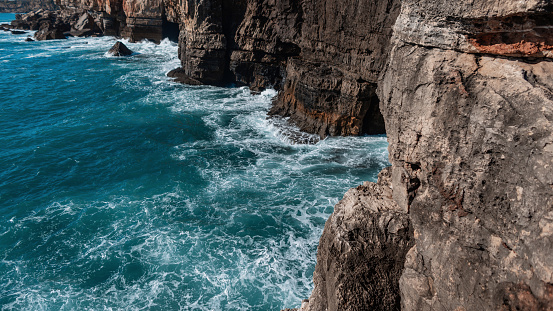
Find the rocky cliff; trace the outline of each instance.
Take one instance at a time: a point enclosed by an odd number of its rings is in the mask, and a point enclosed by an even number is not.
[[[178,29],[180,68],[169,74],[181,81],[194,84],[248,84],[254,92],[270,86],[280,91],[269,114],[287,117],[302,129],[323,136],[387,132],[391,166],[380,173],[378,183],[368,183],[348,191],[327,222],[319,244],[312,296],[301,306],[301,310],[553,310],[553,20],[553,0],[401,0],[162,0],[59,0],[64,9],[92,9],[104,32],[124,35],[136,40],[147,38],[157,41]]]
[[[41,9],[45,9],[52,10],[57,8],[53,0],[0,0],[0,13],[23,13],[40,10]]]
[[[387,58],[392,27],[399,10],[399,1],[334,1],[246,0],[222,1],[212,0],[208,1],[187,1],[184,6],[171,7],[173,20],[178,20],[182,26],[179,41],[182,68],[170,74],[185,82],[219,84],[231,82],[250,86],[255,92],[270,87],[281,90],[269,114],[287,117],[301,129],[324,137],[328,135],[352,135],[385,133],[384,122],[380,113],[376,89],[377,77]]]
[[[393,174],[403,181],[391,185],[403,194],[398,197],[408,211],[414,231],[415,246],[409,251],[400,283],[403,310],[553,310],[553,123],[553,64],[550,60],[552,48],[553,1],[478,1],[466,0],[452,4],[441,1],[404,1],[394,29],[393,48],[379,84],[379,94],[382,99],[381,109],[386,120]],[[405,181],[416,180],[417,187],[411,187]]]
[[[553,123],[553,65],[551,61],[553,12],[551,1],[414,1],[404,0],[395,24],[388,61],[378,81],[378,95],[386,124],[391,164],[388,179],[347,193],[327,223],[319,247],[314,291],[309,301],[303,305],[302,310],[446,310],[553,310]],[[382,279],[390,279],[400,287],[393,303],[386,300],[395,288],[390,284],[382,284]],[[385,276],[366,284],[356,280],[371,280],[363,269],[370,269],[374,275],[386,270]],[[352,281],[363,289],[354,297],[364,297],[361,301],[351,299]],[[397,227],[406,231],[409,226],[412,235],[399,235]],[[378,257],[384,250],[393,250],[392,255]],[[398,272],[389,264],[403,262]],[[388,223],[390,210],[396,216]]]

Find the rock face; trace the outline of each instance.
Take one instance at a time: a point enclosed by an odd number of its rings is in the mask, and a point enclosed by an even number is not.
[[[392,29],[400,7],[399,0],[376,1],[372,0],[303,0],[299,1],[283,0],[116,0],[112,1],[56,0],[64,15],[71,15],[70,29],[62,31],[69,36],[84,36],[97,33],[127,37],[131,42],[146,39],[159,43],[163,37],[178,38],[181,69],[170,74],[178,73],[178,80],[185,83],[223,85],[231,83],[249,86],[256,93],[270,86],[281,91],[269,115],[287,117],[303,131],[317,134],[321,137],[340,135],[384,134],[385,128],[384,121],[379,109],[379,100],[376,94],[377,78],[387,58]],[[53,32],[49,29],[43,37],[51,37]]]
[[[398,170],[410,180],[417,179],[419,186],[411,190],[403,183],[393,183],[393,188],[409,189],[403,194],[415,234],[415,246],[410,252],[400,284],[403,310],[553,310],[553,146],[553,63],[547,60],[550,55],[550,31],[543,31],[553,24],[552,4],[548,1],[466,1],[452,5],[436,1],[404,1],[400,15],[394,28],[394,45],[385,71],[379,84],[379,91],[390,144],[390,157],[394,170]]]
[[[313,0],[296,1],[284,0],[244,0],[224,1],[220,0],[198,1],[189,0],[166,9],[169,20],[181,23],[181,33],[179,41],[182,74],[188,77],[180,80],[212,84],[233,83],[247,85],[254,91],[260,91],[269,86],[281,91],[270,114],[287,117],[304,131],[318,134],[322,137],[330,135],[384,134],[384,121],[378,108],[379,101],[375,93],[378,74],[384,65],[389,48],[388,41],[391,36],[392,26],[399,11],[399,1],[390,0],[377,2],[370,0],[327,1]]]
[[[321,310],[396,310],[400,309],[399,283],[407,253],[413,245],[413,234],[408,214],[393,199],[391,185],[391,170],[387,169],[380,173],[378,183],[366,183],[347,192],[341,202],[336,205],[334,212],[328,220],[320,241],[317,255],[318,261],[314,275],[315,288],[308,302],[303,304],[302,310],[316,311]]]
[[[442,310],[553,310],[553,62],[548,60],[551,54],[551,24],[553,20],[552,2],[546,1],[460,1],[453,4],[442,1],[413,1],[405,0],[394,27],[391,52],[378,84],[377,94],[380,99],[389,142],[392,202],[386,204],[406,213],[413,232],[413,245],[407,253],[400,273],[398,294],[402,305],[387,304],[389,310]],[[333,301],[352,302],[341,297],[355,286],[334,281],[335,267],[328,265],[349,253],[348,247],[336,252],[336,240],[355,233],[356,219],[339,223],[335,219],[344,213],[343,206],[354,206],[352,213],[360,218],[369,214],[363,204],[350,203],[381,194],[382,190],[374,188],[362,194],[350,189],[327,223],[319,246],[314,290],[308,303],[303,303],[302,310],[371,310],[380,308],[357,302],[340,305]],[[381,294],[369,301],[377,304],[389,291],[375,280],[356,296],[367,297],[373,291]],[[367,237],[360,242],[375,247],[383,244],[379,238]],[[402,258],[389,256],[377,265],[383,267]],[[336,233],[331,240],[328,235],[340,226],[347,228],[346,233]],[[405,239],[391,240],[394,248],[404,247]],[[356,265],[356,269],[365,269],[375,264],[368,259],[365,264]],[[328,290],[328,278],[340,285]],[[340,272],[355,277],[355,273],[341,267]],[[362,227],[366,230],[379,227],[369,223]]]

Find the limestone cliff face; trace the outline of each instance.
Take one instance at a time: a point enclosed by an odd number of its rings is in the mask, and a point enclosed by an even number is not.
[[[388,196],[380,195],[386,183],[370,184],[371,190],[351,198],[351,190],[338,205],[325,227],[325,232],[343,232],[331,236],[323,234],[319,247],[314,291],[308,303],[304,303],[301,310],[387,310],[398,309],[409,310],[553,310],[553,72],[551,30],[553,14],[551,1],[459,1],[455,3],[434,0],[420,1],[404,0],[394,28],[391,53],[378,83],[378,94],[386,125],[391,163]],[[361,217],[381,218],[390,212],[366,213],[367,206],[393,197],[393,202],[384,204],[392,211],[407,218],[413,232],[412,240],[407,236],[400,237],[373,220],[362,227],[369,232],[380,230],[390,243],[386,248],[401,250],[413,243],[406,255],[399,251],[381,261],[374,270],[389,266],[389,262],[404,261],[399,279],[394,269],[388,269],[387,278],[399,283],[398,304],[383,302],[392,288],[374,281],[357,296],[366,297],[377,291],[385,295],[352,304],[346,295],[352,287],[347,278],[339,277],[330,262],[342,267],[352,259],[349,249],[358,245],[380,246],[382,238],[355,235],[355,229]],[[343,206],[353,206],[351,221],[337,223],[336,218],[343,214]],[[332,254],[336,244],[348,244],[342,250]],[[369,203],[350,203],[374,196]],[[375,266],[369,255],[364,268]],[[359,267],[348,275],[356,278]]]
[[[182,68],[173,74],[185,82],[218,84],[228,82],[249,85],[255,92],[271,86],[281,91],[270,114],[287,117],[304,131],[318,134],[322,137],[329,135],[351,135],[384,133],[384,122],[378,108],[378,99],[375,94],[377,77],[386,60],[393,24],[399,11],[399,1],[375,1],[369,0],[355,1],[281,0],[219,1],[213,0],[182,4],[171,11],[180,13],[181,31],[179,43]]]
[[[312,0],[302,2],[303,20],[299,45],[301,52],[299,57],[288,62],[286,70],[287,80],[270,114],[286,115],[303,130],[319,134],[322,137],[329,135],[351,135],[384,133],[384,122],[378,110],[378,99],[375,94],[377,77],[384,65],[389,49],[388,42],[391,36],[392,26],[399,11],[399,1],[390,0],[378,1],[369,0],[355,1],[342,1],[334,0],[320,1]]]
[[[71,12],[89,10],[103,34],[127,37],[132,41],[147,39],[157,42],[172,35],[178,41],[181,67],[168,74],[183,83],[222,85],[232,83],[249,86],[255,92],[271,87],[281,91],[270,114],[287,117],[302,130],[324,137],[331,135],[381,134],[385,132],[384,121],[379,109],[379,101],[376,95],[377,78],[387,59],[392,29],[400,8],[399,0],[346,0],[183,0],[56,0],[62,9]]]
[[[165,20],[163,1],[161,0],[58,0],[55,1],[63,11],[78,11],[87,10],[94,15],[95,19],[102,31],[106,35],[119,35],[128,38],[132,41],[139,41],[143,39],[148,39],[159,43],[163,37],[163,24]]]
[[[404,1],[394,30],[393,47],[386,69],[379,84],[382,111],[386,120],[393,174],[407,176],[407,180],[416,180],[419,186],[410,190],[406,183],[393,183],[392,187],[404,193],[399,200],[408,209],[414,231],[415,245],[410,251],[400,283],[403,308],[409,310],[553,310],[553,93],[553,63],[546,59],[551,56],[553,14],[551,1],[467,1],[453,5],[440,1]]]

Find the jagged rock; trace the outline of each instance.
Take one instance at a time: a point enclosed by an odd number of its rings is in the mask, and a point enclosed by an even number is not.
[[[378,73],[385,63],[392,26],[399,11],[399,1],[389,0],[376,3],[368,0],[350,4],[339,1],[304,0],[300,1],[276,0],[251,1],[241,0],[227,1],[212,0],[208,1],[189,1],[183,6],[170,1],[167,10],[169,18],[179,21],[183,25],[179,42],[181,65],[187,77],[206,84],[221,84],[226,81],[249,85],[253,92],[258,92],[269,86],[283,91],[277,99],[271,114],[287,117],[301,129],[324,137],[328,135],[347,135],[376,134],[384,132],[384,123],[378,107],[378,99],[375,94]],[[342,29],[350,29],[350,36],[342,36]],[[288,83],[283,83],[285,76]]]
[[[188,84],[222,84],[229,81],[250,86],[255,92],[271,86],[281,90],[270,113],[288,117],[301,128],[321,136],[379,133],[385,124],[392,168],[385,171],[376,185],[370,183],[348,192],[325,226],[319,246],[314,290],[309,301],[302,304],[302,310],[385,310],[401,308],[407,310],[553,310],[553,103],[553,34],[553,3],[549,0],[461,0],[456,2],[432,0],[297,0],[164,0],[87,1],[79,0],[59,0],[63,7],[88,11],[105,34],[122,35],[134,40],[148,39],[159,41],[164,35],[164,26],[180,24],[179,55],[182,67],[167,74]],[[84,12],[69,11],[55,13],[46,11],[17,17],[12,29],[62,28],[75,22]]]
[[[77,31],[89,30],[93,30],[96,26],[94,19],[90,14],[86,13],[85,13],[81,15],[81,16],[73,26],[73,29]]]
[[[290,59],[286,71],[287,79],[282,92],[280,92],[269,114],[290,117],[290,121],[299,126],[301,130],[318,134],[320,137],[346,135],[375,134],[383,134],[385,130],[384,121],[379,110],[379,101],[375,94],[376,88],[375,84],[364,81],[355,80],[345,72],[334,67],[330,67],[324,63],[311,63],[303,59]]]
[[[83,29],[81,30],[74,30],[64,33],[65,36],[78,37],[86,37],[95,35],[95,32],[91,29]]]
[[[0,13],[16,13],[36,11],[37,10],[46,8],[47,9],[56,9],[57,7],[54,2],[55,1],[49,0],[0,0]]]
[[[39,30],[34,35],[36,40],[40,41],[45,40],[62,39],[66,39],[62,26],[58,24],[54,24],[50,21],[46,21],[41,24],[41,25]]]
[[[552,8],[539,1],[458,1],[455,5],[429,1],[404,1],[402,11],[395,26],[394,45],[387,67],[378,87],[390,145],[390,159],[395,169],[404,171],[407,178],[398,178],[391,186],[407,189],[399,200],[407,203],[415,235],[415,246],[410,252],[400,284],[403,310],[553,310],[553,305],[553,165],[553,117],[553,63],[546,60],[548,33],[538,39],[544,49],[527,55],[523,50],[508,53],[521,58],[504,58],[505,52],[497,47],[531,43],[535,34],[552,24]],[[481,51],[488,55],[474,54],[473,38],[489,47]],[[494,32],[502,33],[503,42],[498,42]],[[541,55],[541,59],[526,61],[523,57],[536,57]],[[417,180],[415,188],[408,185],[410,180]],[[529,35],[522,39],[520,31]]]
[[[133,52],[129,49],[122,43],[119,41],[117,41],[108,52],[110,54],[114,56],[129,56],[133,54]]]
[[[301,305],[300,311],[339,310],[399,310],[401,300],[398,282],[402,274],[407,252],[411,249],[414,240],[408,214],[399,208],[392,198],[392,190],[389,186],[391,179],[389,168],[380,174],[378,183],[368,183],[349,190],[335,207],[334,212],[327,221],[319,245],[317,255],[317,264],[314,276],[315,287],[309,300]]]
[[[17,20],[13,20],[11,23],[12,28],[20,29],[29,30],[31,29],[28,23],[27,22],[20,19],[15,19]]]
[[[202,85],[203,83],[188,76],[183,68],[177,68],[168,72],[167,75],[169,77],[174,78],[174,81],[177,82],[185,84],[194,85]]]

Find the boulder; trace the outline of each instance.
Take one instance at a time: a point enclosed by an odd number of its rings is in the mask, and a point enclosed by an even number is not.
[[[73,26],[74,29],[78,31],[82,31],[86,29],[90,30],[94,30],[96,28],[96,24],[93,17],[89,14],[85,13],[81,15],[77,21]]]
[[[27,31],[16,30],[12,30],[11,33],[16,35],[21,34],[25,34],[26,32]]]
[[[39,30],[35,35],[35,39],[40,41],[44,40],[61,39],[66,39],[62,29],[59,28],[58,25],[54,25],[50,22],[46,22],[41,24],[41,26]]]
[[[133,52],[125,46],[122,42],[118,41],[117,41],[108,52],[110,54],[114,56],[129,56],[133,54]]]
[[[22,29],[29,30],[30,28],[30,27],[29,23],[20,19],[17,19],[11,22],[11,28]]]
[[[87,37],[92,36],[96,33],[93,30],[89,29],[84,29],[80,30],[73,30],[64,33],[65,36],[78,37]]]
[[[168,71],[167,76],[174,79],[173,81],[185,84],[192,85],[200,85],[204,84],[186,74],[185,70],[181,67]]]

